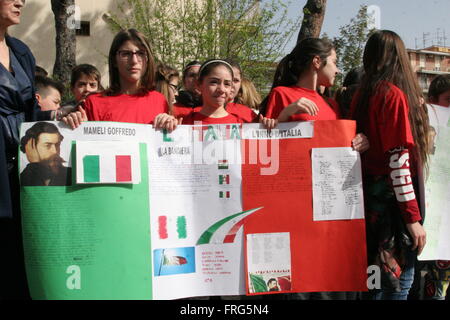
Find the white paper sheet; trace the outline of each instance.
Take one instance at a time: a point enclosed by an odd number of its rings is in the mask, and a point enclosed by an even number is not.
[[[247,234],[247,258],[249,286],[250,293],[277,291],[291,291],[291,261],[290,238],[290,234],[286,232],[284,233],[273,233]]]
[[[314,221],[359,219],[364,219],[364,210],[360,154],[350,148],[312,148],[312,170],[313,192],[313,217]]]

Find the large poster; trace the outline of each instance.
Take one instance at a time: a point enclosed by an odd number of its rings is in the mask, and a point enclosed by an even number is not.
[[[320,121],[284,124],[269,133],[258,124],[205,126],[181,126],[171,133],[157,131],[148,125],[105,122],[86,122],[74,131],[56,122],[24,123],[21,130],[20,172],[25,258],[31,294],[34,299],[174,299],[186,297],[308,291],[366,291],[366,267],[364,221],[360,212],[359,181],[354,172],[360,171],[358,159],[346,151],[341,152],[344,161],[321,160],[327,167],[325,174],[352,175],[351,179],[337,179],[333,185],[327,184],[326,189],[351,195],[345,203],[352,213],[347,219],[338,214],[342,207],[328,208],[332,216],[319,222],[313,220],[312,166],[311,162],[312,148],[348,148],[356,130],[352,121]]]
[[[421,260],[450,260],[450,198],[450,160],[449,156],[450,144],[450,108],[443,107],[435,105],[428,105],[428,111],[431,128],[431,133],[430,140],[431,144],[429,168],[429,175],[425,182],[425,216],[424,227],[427,233],[427,243],[422,253],[418,258]]]

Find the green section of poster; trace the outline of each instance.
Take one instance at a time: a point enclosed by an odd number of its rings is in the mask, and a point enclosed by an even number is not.
[[[64,187],[22,187],[23,237],[28,281],[32,299],[152,299],[152,278],[150,241],[148,165],[146,144],[140,144],[141,182],[137,184],[97,185],[76,185]],[[76,158],[72,154],[73,164]]]

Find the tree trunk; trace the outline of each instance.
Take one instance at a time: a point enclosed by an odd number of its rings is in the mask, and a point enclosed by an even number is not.
[[[297,43],[306,38],[311,37],[319,37],[325,15],[326,5],[327,0],[308,0],[306,4],[303,9],[304,16],[299,34],[297,39]]]
[[[53,11],[55,18],[56,40],[56,55],[53,73],[54,78],[66,84],[70,81],[71,69],[76,66],[76,27],[74,18],[75,14],[73,7],[75,5],[74,0],[51,0],[52,11]]]

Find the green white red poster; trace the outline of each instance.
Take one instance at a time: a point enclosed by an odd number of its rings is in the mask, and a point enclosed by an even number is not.
[[[269,133],[258,124],[205,126],[179,126],[172,134],[156,131],[149,125],[103,122],[86,122],[74,131],[56,122],[24,123],[21,130],[22,144],[20,154],[21,198],[23,214],[23,234],[27,272],[31,294],[34,299],[174,299],[186,297],[309,291],[366,291],[367,274],[364,221],[361,214],[362,197],[359,197],[358,158],[347,150],[355,133],[355,124],[351,121],[320,121],[284,124]],[[331,161],[325,149],[319,151],[322,175],[346,175],[352,179],[336,178],[334,183],[325,183],[317,177],[318,186],[327,195],[319,205],[331,215],[316,222],[313,218],[313,196],[312,149],[342,148],[342,161]],[[329,205],[337,192],[345,194],[344,203],[352,214],[347,218],[339,214],[343,207]],[[349,165],[357,169],[350,172]]]

